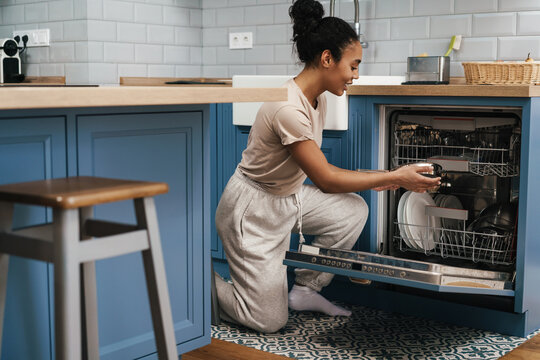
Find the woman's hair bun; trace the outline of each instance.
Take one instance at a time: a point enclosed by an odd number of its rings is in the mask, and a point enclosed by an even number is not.
[[[353,42],[358,40],[358,36],[355,31],[348,23],[341,19],[336,17],[324,17],[324,9],[320,2],[313,0],[294,0],[292,5],[289,9],[289,14],[293,23],[293,39],[294,47],[298,55],[300,62],[309,65],[313,65],[324,50],[329,50],[336,62],[340,61],[344,49]]]
[[[293,39],[295,42],[297,38],[313,31],[318,25],[324,14],[324,9],[320,2],[313,0],[295,0],[293,4],[289,9],[289,14],[293,22]]]

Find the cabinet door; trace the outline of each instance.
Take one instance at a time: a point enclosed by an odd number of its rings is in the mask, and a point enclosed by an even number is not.
[[[77,117],[78,135],[78,157],[79,175],[88,175],[165,182],[169,184],[169,192],[155,198],[177,342],[181,353],[185,342],[202,336],[204,332],[204,297],[203,188],[203,111],[179,111],[164,113],[140,113],[82,116]],[[99,318],[100,351],[102,359],[133,359],[156,351],[141,254],[136,253],[97,262],[98,310]],[[136,222],[131,201],[96,206],[95,211],[96,218],[129,223]]]
[[[215,171],[215,186],[212,187],[211,235],[211,243],[212,257],[216,259],[225,259],[224,251],[215,226],[215,213],[222,193],[229,180],[236,168],[237,160],[235,148],[236,140],[236,128],[232,123],[232,104],[229,103],[225,104],[216,104],[212,105],[215,112],[214,115],[216,119],[214,128],[216,143],[212,159],[212,171]]]
[[[241,158],[243,150],[246,148],[250,127],[232,125],[232,108],[231,104],[218,104],[217,137],[217,148],[216,155],[218,160],[215,165],[217,168],[217,180],[216,194],[211,195],[216,199],[215,204],[212,210],[212,257],[215,259],[226,259],[222,244],[217,234],[214,215],[221,196],[229,179],[233,174]]]
[[[11,256],[9,260],[7,295],[3,330],[1,359],[31,360],[40,359],[51,359],[51,328],[49,310],[49,294],[48,279],[53,277],[48,273],[48,263]],[[66,176],[65,117],[40,118],[0,118],[0,184],[47,179]],[[17,228],[51,221],[51,215],[42,207],[15,205],[13,226]]]

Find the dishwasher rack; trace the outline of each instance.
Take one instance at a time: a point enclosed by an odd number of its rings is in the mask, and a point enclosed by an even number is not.
[[[515,263],[516,251],[515,246],[515,233],[499,233],[493,230],[489,231],[478,232],[467,229],[465,220],[468,215],[466,210],[461,210],[427,206],[425,211],[428,218],[427,226],[394,221],[395,227],[394,240],[398,243],[400,251],[407,251],[439,256],[443,258],[452,258],[469,260],[475,263],[479,262],[502,265],[511,265]],[[430,221],[435,217],[454,219],[454,226],[450,227],[437,226]],[[404,228],[413,228],[418,229],[412,233],[420,234],[420,238],[412,238]]]
[[[513,177],[519,175],[520,135],[512,132],[512,129],[503,129],[477,130],[472,132],[452,131],[435,129],[414,125],[399,126],[394,133],[394,149],[392,161],[394,167],[411,163],[427,161],[437,162],[435,159],[457,163],[462,163],[461,171],[466,171],[480,176],[495,175],[502,177]],[[507,136],[500,136],[501,132]]]

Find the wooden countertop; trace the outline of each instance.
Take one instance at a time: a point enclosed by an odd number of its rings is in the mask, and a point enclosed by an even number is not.
[[[451,77],[449,85],[358,85],[350,86],[347,92],[348,95],[370,95],[393,96],[454,96],[481,97],[536,97],[540,96],[540,85],[467,85],[464,77]],[[201,86],[210,87],[214,86],[221,87],[228,87],[232,86],[232,79],[228,78],[154,78],[132,77],[120,77],[120,85],[127,86],[176,86],[180,87]],[[194,85],[187,84],[173,85],[165,84],[165,82],[178,80],[199,82],[202,84]],[[220,83],[219,85],[211,84],[216,82]]]
[[[448,96],[471,97],[540,97],[540,85],[470,85],[458,83],[451,83],[447,85],[358,85],[350,86],[347,91],[347,95],[369,95],[392,96]]]
[[[27,87],[6,87],[0,88],[0,110],[15,109],[58,108],[87,107],[161,105],[170,105],[216,103],[249,102],[280,101],[287,100],[287,88],[235,88],[219,86],[207,87],[196,86],[182,87],[175,86],[165,87],[136,86],[100,87]]]

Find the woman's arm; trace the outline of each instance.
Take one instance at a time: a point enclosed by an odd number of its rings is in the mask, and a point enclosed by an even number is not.
[[[432,170],[430,167],[410,166],[401,168],[397,170],[384,173],[367,173],[348,170],[336,167],[328,163],[323,153],[313,140],[295,142],[287,146],[288,151],[302,169],[318,188],[327,193],[335,193],[356,192],[371,189],[376,189],[393,188],[397,185],[410,190],[421,192],[440,184],[440,178],[428,178],[417,173]]]

